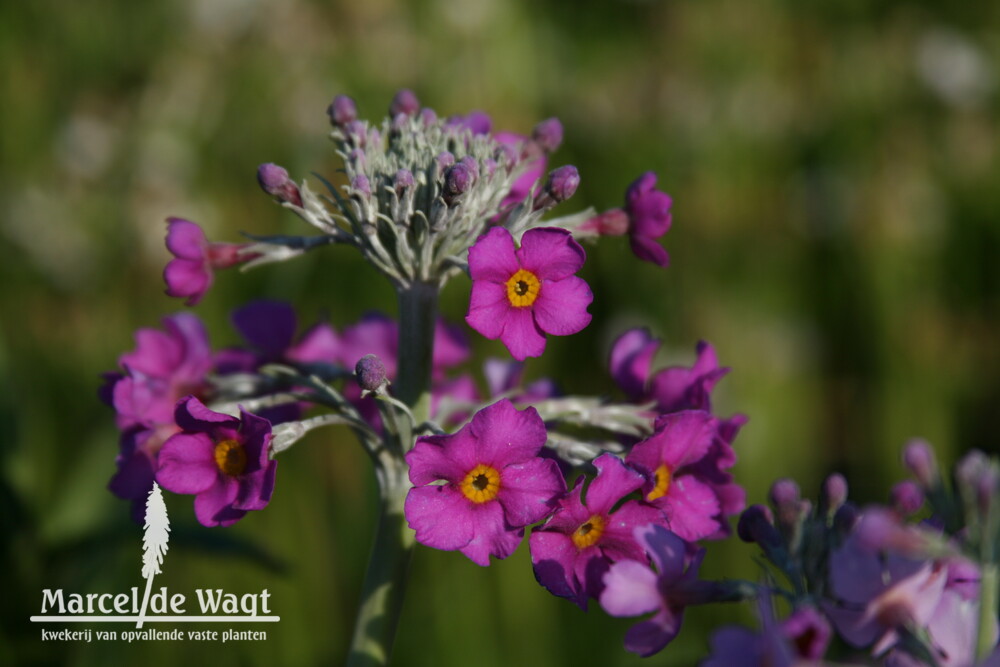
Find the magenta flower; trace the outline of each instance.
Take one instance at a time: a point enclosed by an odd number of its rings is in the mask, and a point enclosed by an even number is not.
[[[612,512],[621,499],[639,489],[645,481],[641,474],[630,468],[609,452],[593,460],[598,473],[587,487],[585,502],[583,496],[583,477],[578,478],[574,488],[559,502],[555,514],[541,527],[533,530],[529,540],[535,576],[539,583],[554,595],[569,599],[585,610],[589,597],[598,597],[604,585],[601,580],[611,563],[624,559],[645,561],[643,548],[632,535],[635,527],[652,523],[666,523],[662,512],[645,502],[630,499]]]
[[[721,499],[716,487],[721,478],[713,480],[713,476],[721,474],[719,460],[712,461],[710,455],[718,437],[720,422],[705,411],[684,411],[660,417],[652,435],[634,446],[625,461],[644,474],[648,480],[644,488],[644,498],[665,512],[671,529],[685,540],[693,541],[718,534],[726,523]],[[724,485],[726,498],[732,491],[727,481]]]
[[[233,324],[252,349],[226,349],[216,356],[220,372],[251,372],[266,363],[335,363],[339,361],[343,346],[335,330],[327,323],[318,323],[309,329],[296,341],[295,336],[298,327],[296,314],[291,305],[281,301],[259,300],[250,303],[234,311],[231,317]]]
[[[424,545],[443,550],[458,550],[478,565],[487,566],[491,555],[502,560],[514,552],[523,537],[524,527],[542,519],[550,513],[556,497],[565,490],[565,483],[555,463],[537,456],[547,437],[545,426],[533,407],[519,412],[508,400],[502,400],[478,411],[469,423],[452,435],[420,437],[411,451],[406,454],[410,479],[414,486],[407,495],[404,510],[408,523],[416,532],[416,540]]]
[[[713,346],[702,340],[697,345],[697,360],[691,368],[680,366],[664,368],[651,375],[652,361],[660,345],[660,341],[652,337],[646,329],[632,329],[621,335],[612,346],[610,365],[612,377],[631,400],[639,402],[655,400],[658,412],[665,413],[688,409],[711,411],[710,394],[717,382],[731,370],[727,367],[720,367]]]
[[[173,297],[187,297],[186,305],[192,306],[198,303],[211,286],[214,279],[214,270],[228,268],[254,258],[253,254],[241,254],[240,251],[247,246],[243,244],[213,243],[209,242],[200,226],[193,222],[178,218],[168,218],[168,230],[166,240],[166,247],[176,257],[166,264],[163,274],[167,287],[166,294]]]
[[[679,632],[685,607],[690,604],[706,602],[711,598],[712,584],[696,579],[705,550],[699,550],[688,563],[687,546],[682,539],[661,525],[645,525],[634,528],[634,540],[651,558],[658,571],[650,569],[644,554],[640,559],[621,560],[611,565],[603,577],[604,588],[599,601],[606,612],[614,616],[634,616],[655,612],[654,616],[631,627],[624,638],[626,649],[643,657],[647,657],[663,649]]]
[[[163,488],[176,493],[195,495],[195,515],[204,526],[228,526],[242,518],[247,511],[263,509],[269,502],[273,492],[277,462],[269,459],[269,447],[272,435],[270,422],[243,410],[240,419],[212,411],[204,406],[197,398],[188,397],[177,403],[176,420],[182,431],[165,442],[160,452],[156,480]]]
[[[207,334],[201,321],[192,313],[180,313],[163,319],[164,331],[146,328],[136,331],[136,349],[121,356],[119,362],[126,372],[106,374],[101,396],[117,412],[117,425],[122,432],[119,455],[116,460],[116,472],[108,484],[113,495],[133,501],[133,514],[141,518],[148,492],[152,487],[158,452],[164,441],[178,430],[174,422],[174,407],[181,397],[190,394],[204,395],[208,390],[206,376],[212,368],[212,356]]]
[[[545,348],[545,334],[566,335],[577,333],[589,324],[591,317],[586,309],[594,298],[587,283],[575,275],[584,262],[585,253],[566,230],[551,228],[535,228],[524,233],[520,248],[515,249],[513,237],[504,227],[493,227],[469,249],[469,268],[473,283],[466,323],[490,340],[500,338],[516,360],[540,356]]]
[[[824,658],[832,633],[829,623],[815,608],[806,606],[795,610],[789,617],[778,623],[774,622],[769,611],[762,605],[762,629],[759,634],[743,627],[727,626],[714,633],[710,641],[711,655],[701,663],[701,667],[757,667],[762,664],[777,667],[793,667],[807,661],[811,664]]]
[[[628,235],[633,253],[641,259],[664,267],[669,264],[669,255],[656,241],[668,231],[672,223],[670,210],[673,203],[669,195],[655,189],[657,178],[655,173],[651,171],[645,173],[630,185],[626,192],[626,201],[625,210],[629,217]]]

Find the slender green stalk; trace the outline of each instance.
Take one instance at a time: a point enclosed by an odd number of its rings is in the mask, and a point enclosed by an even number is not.
[[[398,440],[383,448],[376,459],[376,473],[379,484],[381,500],[380,514],[373,547],[362,589],[361,601],[347,664],[351,667],[368,667],[388,664],[403,602],[408,572],[414,544],[414,535],[406,524],[403,509],[406,495],[410,487],[407,468],[401,456],[413,446],[412,423],[405,417],[399,420]],[[437,313],[438,287],[432,284],[417,283],[399,290],[400,333],[399,342],[399,367],[394,393],[411,411],[416,424],[426,421],[429,417],[434,330]]]
[[[977,660],[985,660],[994,649],[996,638],[994,634],[996,621],[996,614],[998,599],[998,566],[994,563],[983,563],[981,571],[977,648]]]

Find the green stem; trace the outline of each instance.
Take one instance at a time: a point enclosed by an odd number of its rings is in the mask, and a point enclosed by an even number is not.
[[[407,466],[401,456],[413,446],[412,423],[406,418],[401,418],[397,442],[389,443],[378,453],[375,464],[381,499],[380,514],[374,542],[362,589],[361,601],[347,664],[351,667],[368,667],[388,664],[402,606],[409,567],[415,541],[413,531],[408,528],[404,514],[405,499],[410,486]],[[417,283],[399,290],[400,333],[399,340],[399,364],[394,394],[412,411],[415,422],[419,423],[429,420],[431,374],[435,323],[437,315],[438,286],[434,284]]]
[[[985,660],[993,650],[996,639],[995,634],[996,613],[998,600],[998,566],[994,563],[982,563],[980,590],[977,649],[977,660]]]

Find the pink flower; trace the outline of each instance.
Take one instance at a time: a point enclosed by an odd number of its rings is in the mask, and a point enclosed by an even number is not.
[[[587,310],[594,297],[586,282],[574,275],[583,265],[585,252],[566,230],[551,228],[536,228],[524,233],[520,248],[515,248],[512,235],[504,227],[493,227],[469,249],[469,268],[473,283],[466,323],[490,340],[500,338],[516,360],[540,356],[545,348],[545,334],[566,335],[577,333],[589,324],[591,317]]]
[[[187,397],[178,403],[175,419],[183,431],[166,440],[160,452],[156,480],[163,488],[176,493],[195,495],[195,514],[201,524],[208,526],[228,526],[243,517],[247,511],[263,509],[269,502],[273,492],[277,462],[269,459],[269,447],[272,435],[269,421],[243,411],[240,419],[212,411],[194,397]]]
[[[554,461],[542,459],[538,455],[547,438],[545,426],[533,407],[518,412],[509,400],[502,400],[478,411],[469,423],[452,435],[421,437],[405,458],[410,467],[409,476],[414,486],[407,495],[404,510],[408,524],[416,531],[416,540],[424,545],[443,550],[458,550],[478,565],[487,566],[491,555],[502,560],[514,552],[523,537],[524,527],[549,515],[556,497],[564,491],[565,483]]]
[[[242,262],[252,259],[254,255],[240,254],[240,250],[247,246],[242,244],[210,243],[199,225],[193,222],[178,218],[168,218],[168,230],[166,240],[167,249],[176,257],[166,265],[163,275],[167,286],[166,294],[173,297],[187,297],[186,305],[192,306],[198,303],[211,286],[214,278],[213,270],[232,267]]]
[[[669,264],[669,255],[656,241],[668,231],[672,222],[670,210],[672,205],[671,197],[665,193],[655,189],[657,178],[656,174],[651,171],[643,174],[630,185],[626,192],[626,201],[625,210],[629,218],[628,233],[630,244],[634,254],[641,259],[664,267]]]

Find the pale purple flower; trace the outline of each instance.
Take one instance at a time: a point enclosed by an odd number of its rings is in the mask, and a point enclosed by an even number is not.
[[[699,581],[697,577],[704,551],[699,549],[689,560],[687,546],[681,538],[662,526],[653,524],[633,528],[633,540],[649,555],[656,567],[656,572],[648,566],[645,556],[638,559],[620,560],[611,565],[603,577],[604,588],[600,595],[600,603],[606,612],[614,616],[635,616],[655,612],[652,617],[631,627],[624,638],[626,649],[643,657],[647,657],[663,649],[679,632],[686,605],[708,601],[713,587],[707,582]]]
[[[195,514],[200,523],[207,526],[225,526],[233,524],[249,511],[263,509],[269,502],[273,492],[277,462],[269,459],[269,447],[272,435],[270,422],[243,410],[239,419],[207,409],[197,398],[189,397],[178,402],[175,418],[182,431],[166,441],[160,451],[156,480],[162,487],[175,493],[195,495]]]
[[[469,249],[469,268],[473,283],[466,323],[490,340],[500,338],[516,360],[540,356],[545,349],[546,335],[567,335],[579,332],[588,325],[592,317],[586,310],[594,297],[587,283],[574,274],[583,266],[585,252],[566,230],[551,228],[535,228],[524,233],[520,248],[515,248],[513,236],[504,227],[493,227]]]
[[[254,258],[255,255],[240,252],[248,246],[244,244],[214,243],[209,242],[200,226],[193,222],[178,218],[168,218],[168,230],[166,238],[166,247],[175,256],[164,268],[163,276],[167,287],[166,292],[167,296],[187,298],[186,305],[191,306],[196,305],[212,285],[214,278],[214,270],[228,268]]]
[[[542,519],[550,513],[556,497],[565,490],[565,483],[555,463],[537,456],[547,438],[545,426],[533,407],[519,412],[508,400],[502,400],[478,411],[469,423],[452,435],[419,437],[413,449],[406,454],[410,480],[414,486],[407,495],[404,509],[407,522],[416,532],[416,540],[424,545],[443,550],[458,550],[478,565],[487,566],[491,555],[502,560],[514,552],[523,537],[524,527]]]
[[[593,461],[598,473],[587,487],[584,500],[583,477],[578,478],[572,490],[559,501],[557,510],[542,527],[533,530],[529,540],[535,576],[539,583],[556,596],[567,598],[586,610],[588,598],[599,596],[604,586],[602,578],[612,563],[624,559],[644,561],[645,557],[642,545],[636,541],[633,531],[638,526],[654,523],[665,523],[665,517],[658,509],[642,501],[629,500],[614,509],[622,499],[640,488],[645,481],[642,475],[611,454],[606,452]]]

